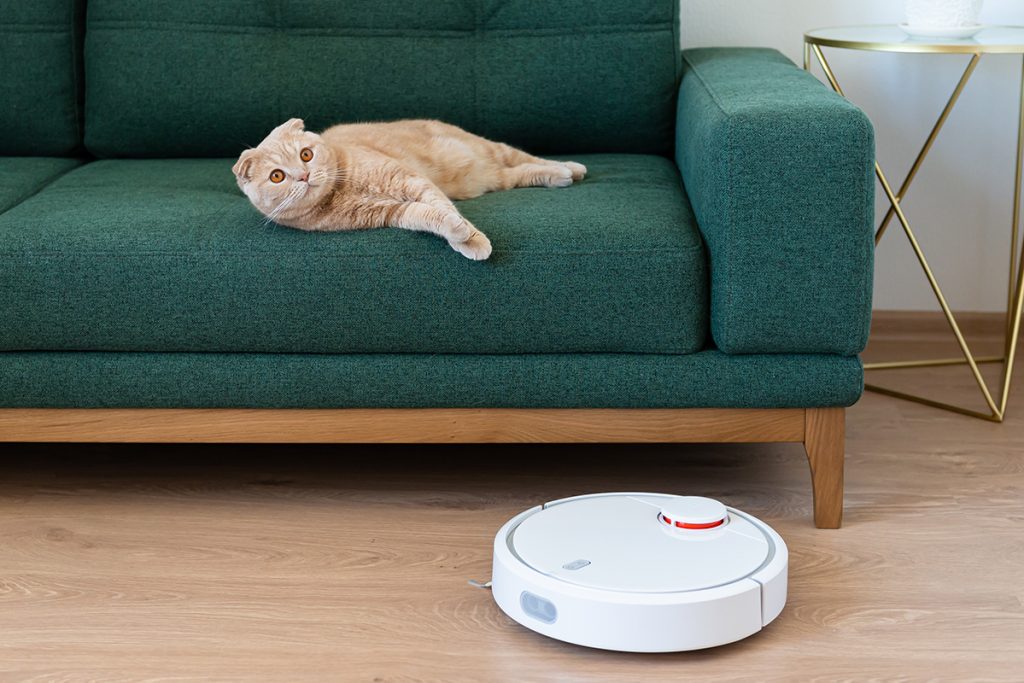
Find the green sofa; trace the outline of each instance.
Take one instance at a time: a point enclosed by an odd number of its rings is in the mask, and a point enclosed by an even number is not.
[[[873,130],[865,114],[768,49],[679,49],[679,0],[178,0],[36,0],[0,5],[0,199],[0,440],[592,440],[806,441],[839,438],[825,457],[841,494],[841,409],[858,400],[864,383],[858,355],[868,337],[872,286]],[[433,236],[396,229],[316,235],[266,224],[237,188],[230,169],[239,152],[294,115],[315,129],[351,119],[438,118],[539,154],[575,159],[589,166],[588,179],[567,189],[521,189],[460,202],[460,210],[491,237],[495,250],[489,262],[470,263]],[[835,526],[835,482],[817,511],[822,526]],[[369,434],[370,409],[398,421]]]

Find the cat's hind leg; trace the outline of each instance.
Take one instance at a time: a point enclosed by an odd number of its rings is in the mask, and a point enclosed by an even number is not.
[[[588,171],[587,170],[586,166],[577,162],[569,161],[564,162],[554,162],[557,163],[562,163],[569,168],[574,182],[577,182],[585,178]]]
[[[508,168],[513,168],[526,165],[532,165],[562,167],[568,168],[571,174],[571,181],[576,182],[581,180],[587,175],[587,168],[582,164],[571,161],[559,161],[546,159],[532,155],[504,143],[495,143],[497,147],[497,155],[501,164]]]
[[[507,188],[526,187],[566,187],[573,184],[573,173],[565,164],[545,164],[527,163],[501,170],[504,184]]]

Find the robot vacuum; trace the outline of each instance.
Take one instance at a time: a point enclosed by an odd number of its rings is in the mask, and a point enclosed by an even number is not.
[[[527,510],[505,523],[495,538],[491,587],[497,606],[516,622],[545,636],[588,647],[631,652],[667,652],[702,649],[730,643],[753,635],[776,618],[784,607],[787,594],[788,549],[782,538],[764,522],[709,498],[645,493],[606,493],[560,499]]]

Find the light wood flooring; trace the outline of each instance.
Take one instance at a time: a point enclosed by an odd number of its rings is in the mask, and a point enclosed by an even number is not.
[[[990,424],[871,394],[849,412],[845,527],[838,531],[816,531],[811,522],[811,495],[806,460],[800,445],[424,446],[0,446],[0,680],[559,681],[651,681],[1024,680],[1024,391],[1018,390],[1005,425]],[[467,578],[488,579],[492,535],[510,515],[549,498],[602,490],[652,490],[711,495],[767,520],[787,539],[791,553],[790,598],[783,615],[763,632],[743,642],[709,651],[668,655],[615,654],[561,644],[528,632],[499,613],[488,592],[467,586]],[[965,369],[886,373],[902,386],[956,399],[973,387]],[[954,351],[934,333],[911,329],[884,335],[873,343],[873,358]]]

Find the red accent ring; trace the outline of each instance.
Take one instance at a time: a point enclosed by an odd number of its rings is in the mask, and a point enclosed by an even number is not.
[[[675,522],[675,527],[686,529],[693,529],[697,530],[714,528],[723,525],[725,521],[724,519],[709,523],[698,524]]]
[[[714,528],[722,525],[725,523],[725,519],[718,520],[714,522],[700,524],[686,523],[678,521],[674,522],[669,518],[661,514],[661,519],[670,526],[674,525],[675,527],[683,529],[696,530],[700,530]]]

